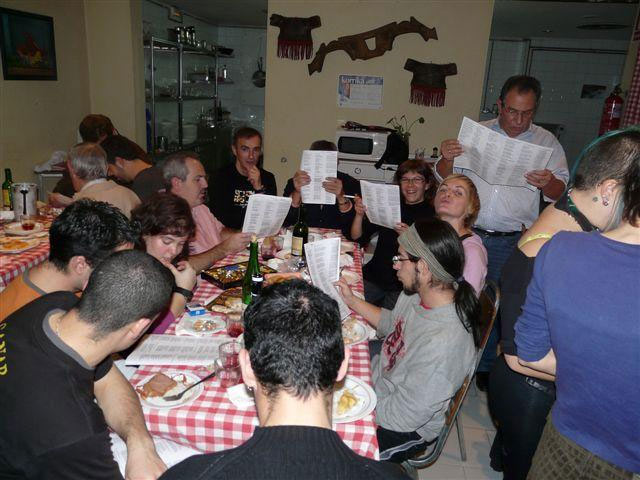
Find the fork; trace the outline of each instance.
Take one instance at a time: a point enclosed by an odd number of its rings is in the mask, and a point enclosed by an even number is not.
[[[199,381],[191,385],[179,393],[174,395],[162,397],[163,401],[173,401],[180,400],[185,393],[193,388],[198,385],[210,379],[216,375],[218,369],[215,369],[212,373],[206,376]]]

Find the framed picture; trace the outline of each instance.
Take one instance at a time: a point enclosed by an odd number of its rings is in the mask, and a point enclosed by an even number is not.
[[[54,36],[53,18],[46,16],[8,9],[0,8],[0,49],[2,57],[3,76],[5,80],[57,80],[57,73]]]

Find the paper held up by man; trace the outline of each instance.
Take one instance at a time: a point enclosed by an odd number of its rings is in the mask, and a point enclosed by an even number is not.
[[[518,187],[525,187],[533,191],[538,189],[534,186],[528,183],[525,177],[526,172],[545,169],[554,149],[511,138],[494,131],[464,116],[457,139],[464,149],[464,153],[454,159],[454,167],[470,169],[487,182],[491,184]]]
[[[291,197],[278,197],[273,195],[257,194],[253,194],[249,198],[242,229],[242,233],[253,233],[259,238],[276,235],[282,226],[289,211],[291,203]]]
[[[401,223],[400,200],[400,193],[398,185],[391,185],[374,183],[361,180],[360,182],[363,202],[367,209],[366,213],[371,223],[394,229],[397,223]]]
[[[310,183],[301,188],[302,203],[307,204],[324,204],[331,205],[335,204],[336,200],[335,194],[326,191],[322,185],[326,178],[330,177],[334,178],[337,177],[337,151],[326,151],[304,150],[302,156],[300,169],[307,172],[311,179]]]

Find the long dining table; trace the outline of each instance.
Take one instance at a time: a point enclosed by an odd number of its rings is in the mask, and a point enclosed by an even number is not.
[[[143,405],[143,409],[148,429],[152,435],[168,439],[204,452],[212,452],[237,447],[250,438],[259,420],[254,406],[245,409],[236,407],[229,399],[226,389],[221,386],[218,378],[204,382],[204,391],[197,399],[186,405],[173,408],[155,408]],[[348,446],[358,454],[376,459],[378,458],[378,446],[376,435],[375,410],[365,417],[354,422],[333,424],[334,429]],[[350,354],[348,374],[362,380],[371,386],[371,366],[368,341],[349,346]],[[153,365],[155,366],[140,366],[130,380],[133,386],[138,386],[155,373],[165,371],[179,371],[192,373],[201,378],[209,373],[206,367]],[[206,281],[201,281],[194,293],[194,301],[202,302],[222,293],[221,289]],[[356,245],[353,254],[353,265],[343,267],[357,274],[359,279],[352,288],[357,292],[363,293],[362,273],[362,252]],[[246,251],[239,254],[231,255],[218,262],[215,266],[227,265],[248,260]],[[175,327],[180,318],[164,332],[168,335],[176,335]],[[352,311],[352,315],[365,324],[364,318],[357,317]],[[320,234],[328,234],[324,229]],[[227,335],[221,331],[218,335]]]

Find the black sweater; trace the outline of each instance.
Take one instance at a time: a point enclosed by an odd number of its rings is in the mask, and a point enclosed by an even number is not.
[[[362,245],[367,244],[372,236],[377,232],[379,234],[375,251],[372,258],[363,268],[363,277],[386,291],[400,291],[402,287],[393,268],[392,257],[396,255],[398,250],[398,236],[395,230],[372,224],[366,216],[363,220],[362,235],[357,241]],[[429,202],[425,200],[421,203],[409,205],[401,201],[401,221],[410,226],[417,220],[431,218],[435,215],[435,211]],[[349,238],[351,231],[343,231]]]
[[[258,479],[262,480],[289,479],[322,480],[409,479],[398,466],[384,462],[380,462],[360,456],[347,447],[336,432],[325,428],[298,426],[275,426],[273,427],[257,427],[252,437],[241,446],[226,451],[194,456],[187,459],[170,469],[161,476],[161,480],[205,479],[218,480],[240,479],[245,480]]]
[[[229,228],[238,230],[242,229],[245,214],[249,196],[256,192],[248,178],[240,174],[234,162],[215,171],[209,183],[209,207],[217,219]],[[277,195],[276,181],[273,174],[259,167],[261,180],[264,191],[258,193]]]

